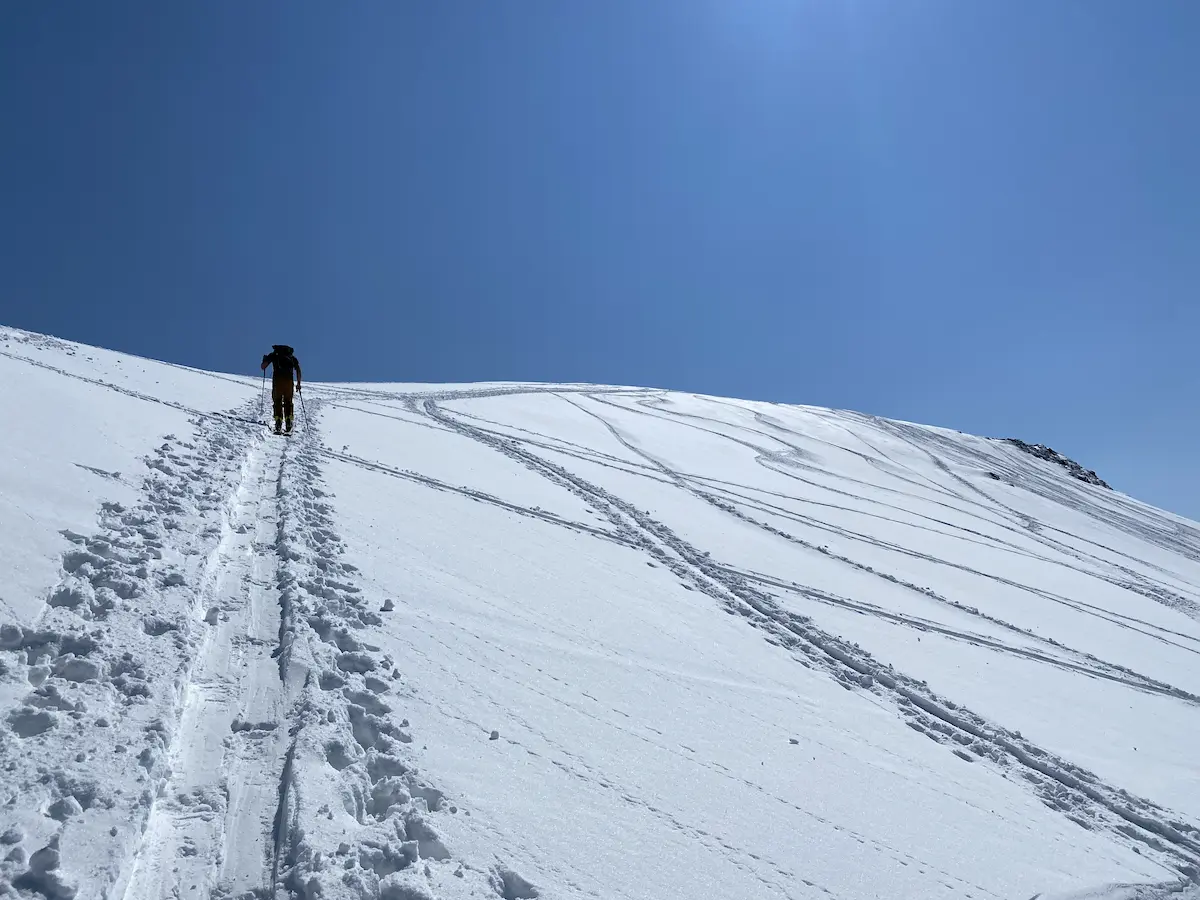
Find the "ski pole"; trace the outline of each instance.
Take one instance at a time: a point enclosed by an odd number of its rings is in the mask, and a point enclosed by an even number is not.
[[[306,412],[305,404],[304,404],[302,391],[298,391],[299,396],[301,405],[303,418],[304,418],[305,432],[307,432],[309,425]]]
[[[265,370],[264,368],[262,378],[262,387],[260,393],[260,423],[265,424]]]

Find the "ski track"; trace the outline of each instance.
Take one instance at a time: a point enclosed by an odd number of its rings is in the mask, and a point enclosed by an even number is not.
[[[430,419],[513,458],[535,472],[578,496],[609,519],[617,530],[687,583],[721,603],[728,613],[741,615],[808,666],[822,669],[850,690],[866,690],[887,699],[910,726],[967,761],[981,761],[1021,777],[1048,807],[1058,810],[1084,828],[1108,830],[1115,839],[1135,847],[1186,878],[1200,878],[1200,829],[1160,806],[1100,780],[1097,776],[1040,748],[1017,733],[1009,731],[938,695],[922,683],[879,661],[864,650],[816,627],[809,618],[784,611],[773,597],[677,536],[670,528],[628,502],[520,446],[519,442],[485,431],[440,408],[436,400],[426,398],[422,405]]]
[[[1197,702],[1195,695],[1138,674],[1122,666],[1102,661],[988,615],[972,606],[948,599],[932,589],[917,585],[795,536],[747,514],[740,506],[756,506],[752,503],[735,504],[696,487],[694,483],[697,479],[674,470],[628,442],[621,433],[604,418],[572,401],[568,401],[585,413],[599,420],[627,449],[646,460],[680,488],[721,510],[768,533],[865,573],[918,593],[937,602],[1043,644],[1057,652],[1065,652],[1089,664],[1096,663],[1120,675],[1120,681],[1129,676],[1149,690],[1172,695],[1187,702]],[[1200,653],[1197,648],[1180,643],[1172,638],[1180,638],[1196,644],[1196,638],[1019,582],[998,574],[983,572],[967,566],[829,525],[789,511],[767,510],[815,529],[826,531],[902,555],[954,569],[1035,595],[1083,614],[1095,617],[1192,653]],[[1091,577],[1095,577],[1160,602],[1161,596],[1151,596],[1143,589],[1112,579],[1088,569],[1065,565],[1069,569]],[[595,397],[600,402],[621,409],[625,408]],[[1043,562],[1059,562],[1049,558],[1037,556]],[[815,598],[822,592],[813,592]],[[1069,548],[1061,548],[1065,554]]]
[[[1126,515],[1111,508],[1123,502],[1113,491],[1096,491],[1106,501],[1098,504],[1094,498],[1081,498],[1079,492],[1060,483],[1062,479],[1047,479],[1036,466],[1021,460],[1021,485],[1039,496],[1142,540],[1193,560],[1200,561],[1200,541],[1187,540],[1181,527],[1160,528],[1141,516]],[[1044,526],[999,501],[955,472],[932,448],[948,451],[968,465],[997,467],[997,458],[991,455],[971,454],[963,447],[952,443],[934,432],[895,422],[879,419],[872,422],[876,427],[894,435],[925,454],[936,467],[956,483],[981,497],[987,505],[999,509],[1011,520],[1033,533],[1036,539],[1060,553],[1082,559],[1089,558],[1075,548],[1045,536]],[[1125,579],[1096,573],[1097,577],[1200,620],[1200,604],[1162,585],[1147,586],[1145,577],[1105,560],[1090,556],[1093,561],[1117,568]],[[1004,466],[1005,474],[1011,478],[1016,474],[1012,466]]]
[[[942,449],[967,468],[1004,473],[1004,478],[1055,502],[1190,559],[1200,552],[1200,535],[1193,527],[1165,517],[1157,511],[1140,509],[1115,492],[1065,488],[1060,477],[1046,478],[1043,467],[1048,465],[1001,443],[990,442],[995,454],[964,447],[928,429],[849,411],[811,410],[816,416],[841,429],[872,452],[867,455],[810,435],[801,435],[755,411],[755,419],[790,437],[828,445],[854,455],[893,478],[958,502],[930,501],[1039,543],[1063,556],[1118,573],[1118,577],[1086,568],[1069,567],[1193,616],[1200,616],[1200,604],[1166,586],[1149,583],[1146,577],[1117,563],[1047,537],[1043,532],[1054,531],[1076,540],[1081,539],[1038,522],[1004,504],[953,471],[932,449]],[[757,463],[793,479],[799,476],[772,466],[772,460],[824,474],[820,468],[805,464],[805,450],[775,435],[738,426],[783,445],[787,450],[781,455],[727,433],[679,419],[696,420],[725,428],[736,427],[722,420],[660,407],[662,397],[639,398],[637,410],[595,395],[594,400],[621,410],[657,418],[672,417],[676,422],[741,445],[758,453]],[[923,454],[954,483],[974,497],[948,487],[921,473],[913,473],[921,483],[899,474],[909,470],[849,426],[848,422],[861,422],[878,431],[889,434]],[[1096,510],[1113,505],[1128,507],[1141,527],[1128,526],[1128,521],[1112,522]],[[1082,539],[1102,550],[1156,570],[1162,570],[1090,540]],[[750,410],[712,397],[705,400],[745,413]],[[1057,565],[1066,565],[1062,559],[1037,557]],[[823,489],[843,493],[828,486],[800,479]],[[875,490],[897,491],[880,485],[870,485]],[[822,523],[812,522],[812,526],[832,530]],[[847,533],[848,537],[862,540],[864,536]],[[881,467],[884,460],[892,469]]]
[[[460,812],[419,772],[409,723],[388,698],[401,674],[393,661],[360,635],[394,605],[364,596],[355,569],[343,560],[318,462],[328,454],[314,428],[321,403],[313,403],[311,429],[283,439],[246,425],[255,409],[196,416],[190,442],[168,435],[148,458],[141,501],[132,509],[109,503],[100,510],[100,530],[93,536],[64,532],[63,573],[36,625],[0,627],[0,749],[0,809],[24,828],[3,827],[7,854],[0,864],[0,892],[54,900],[254,900],[291,898],[333,900],[417,896],[451,883],[457,896],[495,897],[512,885],[529,885],[497,858],[483,867],[456,859],[439,836],[437,818]],[[66,739],[77,752],[70,760],[57,751]]]
[[[422,897],[450,883],[457,896],[496,897],[507,883],[526,883],[498,860],[485,867],[457,859],[442,839],[437,820],[460,812],[420,771],[411,727],[393,690],[403,677],[396,661],[369,642],[364,631],[383,625],[383,615],[395,607],[389,598],[369,597],[358,584],[357,570],[341,559],[344,549],[323,484],[320,460],[335,457],[323,445],[317,429],[323,400],[312,403],[308,430],[289,440],[287,460],[277,476],[274,546],[278,607],[277,679],[287,686],[290,705],[283,767],[277,773],[268,883],[276,895],[309,900],[375,900],[381,897]]]
[[[278,561],[274,546],[281,454],[259,436],[243,461],[240,484],[222,511],[221,537],[209,575],[199,592],[195,612],[207,625],[185,690],[178,734],[170,752],[170,776],[152,813],[124,898],[174,897],[205,900],[218,890],[237,896],[268,888],[274,845],[271,836],[278,800],[278,785],[287,749],[286,718],[289,696],[277,664],[280,611],[274,591]]]
[[[319,463],[331,459],[459,495],[643,552],[808,666],[889,703],[908,725],[964,759],[1016,775],[1047,804],[1086,828],[1104,830],[1188,879],[1200,879],[1200,829],[935,694],[925,685],[780,606],[770,588],[1195,703],[1199,697],[1051,641],[841,556],[840,561],[924,594],[1041,646],[1035,650],[720,563],[636,506],[534,452],[532,446],[671,483],[743,521],[819,552],[829,553],[748,515],[747,507],[817,525],[813,519],[725,494],[699,476],[682,474],[629,443],[606,419],[564,395],[571,394],[644,415],[706,418],[661,408],[655,392],[613,388],[514,385],[417,393],[318,387],[302,432],[289,439],[274,438],[252,424],[258,401],[229,412],[203,412],[0,350],[13,359],[189,413],[194,432],[187,441],[169,434],[149,456],[137,505],[103,504],[94,535],[66,533],[61,576],[35,626],[0,626],[0,773],[0,808],[27,826],[5,834],[8,855],[0,864],[0,892],[58,900],[264,900],[363,900],[424,896],[452,883],[456,896],[537,896],[537,890],[496,858],[482,867],[456,858],[440,837],[438,820],[460,812],[420,771],[411,728],[400,706],[431,701],[394,693],[402,671],[365,636],[393,606],[389,598],[368,597],[343,552]],[[582,499],[612,527],[602,528],[324,447],[318,428],[323,403],[419,426],[450,430],[503,454]],[[1049,538],[1038,525],[959,476],[933,451],[967,452],[915,427],[862,417],[925,453],[957,487],[902,479],[955,503],[942,504],[1029,537],[1090,567],[1082,570],[1194,617],[1200,605],[1145,575]],[[529,393],[556,394],[600,421],[642,464],[553,440],[514,440],[440,408],[441,402]],[[1090,493],[1076,493],[1045,477],[1034,492],[1168,549],[1197,559],[1196,535],[1116,498],[1100,513]],[[754,875],[769,893],[787,897],[797,874],[646,804],[646,811]],[[563,772],[620,794],[629,792],[528,722],[524,724],[542,742]],[[965,890],[987,890],[864,835],[882,853],[916,862]],[[976,467],[1008,458],[1025,478],[1032,463],[1006,450],[961,460]],[[785,445],[784,465],[806,467],[800,446],[760,433]],[[767,468],[777,455],[748,441],[710,431],[748,447]],[[30,338],[24,342],[76,354],[71,344]],[[1127,896],[1167,897],[1171,888],[1143,888]],[[761,413],[739,408],[767,427],[788,431]],[[1036,591],[1086,613],[1099,608]],[[1141,633],[1165,640],[1164,630],[1141,622]],[[631,409],[608,398],[629,395],[643,409]],[[896,463],[874,448],[869,464]],[[401,412],[406,418],[360,407],[364,403]],[[1091,571],[1093,564],[1117,568],[1117,576]],[[723,774],[755,790],[763,789],[724,769]],[[68,760],[54,749],[69,745],[76,753]],[[659,746],[660,733],[635,737]]]
[[[110,503],[101,506],[99,531],[91,536],[66,532],[61,578],[47,595],[47,605],[34,627],[7,625],[0,629],[0,704],[12,730],[0,735],[0,767],[5,773],[3,802],[23,822],[37,822],[0,869],[0,883],[58,900],[74,897],[109,897],[140,844],[142,833],[169,774],[182,716],[189,706],[191,672],[207,636],[198,601],[214,584],[230,540],[223,527],[228,497],[236,493],[247,456],[248,430],[235,425],[233,414],[192,419],[195,433],[189,441],[169,435],[147,459],[141,501],[133,509]],[[68,760],[57,749],[65,744],[77,752]]]
[[[196,419],[215,419],[233,424],[257,426],[260,402],[256,400],[238,412],[204,411],[173,401],[141,392],[106,381],[71,372],[59,367],[28,357],[0,350],[0,356],[41,368],[59,375],[113,391],[145,402],[154,403],[184,412]],[[246,381],[245,386],[250,387],[250,383]]]
[[[797,537],[747,515],[739,506],[756,506],[753,502],[736,505],[694,485],[703,479],[674,470],[632,444],[603,417],[564,397],[577,410],[599,420],[627,450],[647,461],[646,467],[658,473],[660,483],[671,483],[728,514],[777,537],[855,569],[917,593],[949,608],[1043,646],[1041,652],[1018,647],[975,633],[951,629],[923,619],[885,611],[871,604],[858,602],[763,575],[726,568],[731,574],[768,584],[829,605],[840,606],[924,631],[933,631],[980,646],[1077,671],[1085,672],[1139,689],[1174,697],[1190,704],[1200,703],[1199,697],[1174,686],[1150,678],[1118,664],[1108,662],[982,612],[977,608],[945,597],[930,588],[921,587]],[[1192,653],[1200,653],[1200,649],[1179,643],[1166,635],[1197,643],[1194,637],[1114,613],[994,575],[885,542],[833,528],[794,513],[773,507],[769,509],[807,525],[860,539],[872,545],[940,565],[944,565],[1060,603],[1086,615],[1092,615]],[[541,442],[522,440],[523,444],[558,452],[562,449]],[[481,429],[503,441],[501,433]],[[1067,566],[1086,575],[1093,573]],[[476,422],[480,417],[466,415]],[[586,460],[603,465],[604,461]]]
[[[1116,576],[1090,568],[1067,567],[1200,618],[1200,604],[1164,585],[1151,584],[1144,576],[1110,560],[1085,552],[1047,536],[1044,531],[1056,531],[1077,540],[1074,536],[1046,526],[1009,507],[953,471],[931,448],[941,448],[972,469],[1003,472],[1010,483],[1016,482],[1042,496],[1175,553],[1190,556],[1200,545],[1200,537],[1193,528],[1174,522],[1157,527],[1132,528],[1113,523],[1096,511],[1100,506],[1128,503],[1112,491],[1094,491],[1085,497],[1062,486],[1062,478],[1046,478],[1040,466],[1048,465],[1023,454],[1016,459],[1008,445],[1000,445],[997,454],[970,451],[930,430],[868,415],[841,411],[821,411],[816,414],[866,446],[874,455],[862,454],[840,445],[829,445],[854,454],[878,469],[882,459],[893,468],[884,472],[891,477],[957,501],[961,506],[935,501],[944,506],[1043,545],[1060,555],[1100,568],[1116,570]],[[863,423],[894,437],[924,455],[957,486],[974,496],[966,495],[919,473],[924,485],[898,474],[909,470],[848,426],[846,420]],[[778,454],[727,433],[687,422],[681,423],[756,451],[759,463],[788,477],[797,477],[770,464]],[[728,428],[734,426],[718,419],[663,408],[660,415],[646,409],[636,410],[596,395],[592,399],[621,410],[659,418],[694,419]],[[776,436],[755,432],[788,448],[782,461],[791,466],[807,467],[796,458],[806,455],[800,447]],[[874,539],[810,520],[805,524],[876,544]],[[1176,536],[1188,534],[1197,537],[1189,553],[1184,553]],[[792,437],[823,443],[829,442],[798,434],[776,423],[770,426]],[[1115,556],[1125,556],[1105,546],[1085,541]],[[1065,561],[1048,557],[1037,557],[1052,564],[1066,565]],[[709,398],[713,402],[746,412],[744,408]],[[639,400],[639,406],[649,406],[655,398]],[[1161,520],[1162,514],[1151,512],[1146,514]]]

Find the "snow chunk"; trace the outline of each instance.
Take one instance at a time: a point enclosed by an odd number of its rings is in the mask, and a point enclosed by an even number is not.
[[[30,706],[25,706],[11,712],[8,718],[9,725],[20,738],[27,738],[42,734],[57,724],[58,718],[55,714],[46,710],[40,710]]]

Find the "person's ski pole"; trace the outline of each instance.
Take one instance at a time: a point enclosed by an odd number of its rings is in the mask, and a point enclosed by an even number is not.
[[[260,417],[259,415],[260,424],[265,424],[265,368],[262,377],[262,387],[260,393]]]
[[[299,394],[303,418],[304,418],[305,432],[307,432],[309,423],[308,422],[305,405],[304,404],[302,391],[298,391],[298,396]]]

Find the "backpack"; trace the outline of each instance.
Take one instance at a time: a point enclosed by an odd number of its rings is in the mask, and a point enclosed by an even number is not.
[[[273,377],[288,378],[292,376],[296,363],[293,348],[287,345],[272,345],[274,351],[269,356],[273,365]]]

